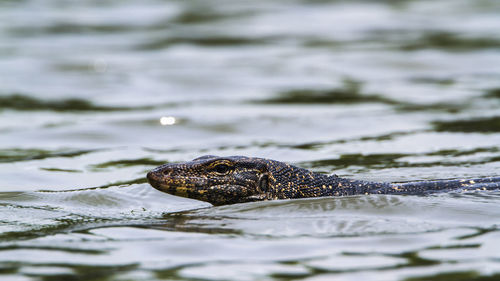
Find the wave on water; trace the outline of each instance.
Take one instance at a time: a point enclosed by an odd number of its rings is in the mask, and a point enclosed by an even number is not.
[[[500,210],[494,207],[499,204],[500,196],[494,192],[451,193],[426,196],[377,195],[270,201],[211,207],[208,203],[173,196],[158,192],[145,184],[137,184],[125,187],[111,187],[99,189],[58,192],[4,192],[0,194],[0,207],[4,215],[3,222],[9,225],[5,231],[29,231],[45,227],[52,228],[57,225],[57,231],[64,231],[114,225],[137,225],[176,230],[202,233],[213,232],[276,237],[296,237],[300,236],[327,237],[358,236],[384,234],[418,233],[459,227],[472,228],[495,228],[499,224]],[[36,211],[37,217],[29,215]]]
[[[372,235],[418,233],[441,230],[451,228],[497,228],[499,223],[500,211],[497,207],[500,197],[496,192],[473,192],[471,193],[456,193],[420,196],[378,195],[290,200],[270,201],[221,206],[177,213],[166,214],[167,224],[163,227],[203,232],[216,230],[251,235],[275,237],[296,237],[300,236],[327,237],[359,236]]]
[[[105,188],[64,191],[10,192],[0,192],[0,210],[3,224],[1,238],[18,239],[23,236],[27,237],[48,235],[59,232],[65,232],[114,225],[148,224],[161,222],[165,213],[182,211],[210,206],[210,204],[176,197],[165,194],[161,194],[144,183],[122,187],[113,186]]]

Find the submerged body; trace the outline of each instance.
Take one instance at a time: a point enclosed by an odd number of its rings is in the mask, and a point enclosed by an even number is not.
[[[266,200],[355,195],[364,194],[399,194],[422,195],[439,192],[457,190],[487,190],[500,189],[500,177],[494,177],[477,179],[426,181],[402,183],[384,183],[363,181],[344,178],[317,173],[279,161],[261,158],[238,156],[221,157],[209,155],[197,158],[188,162],[177,164],[165,164],[149,172],[147,176],[150,184],[158,190],[174,195],[201,200],[217,205]]]

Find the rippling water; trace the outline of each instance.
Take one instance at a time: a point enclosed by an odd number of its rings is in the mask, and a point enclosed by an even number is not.
[[[152,189],[145,181],[145,172],[162,163],[188,160],[204,154],[257,156],[286,161],[315,171],[374,181],[399,181],[499,176],[500,163],[500,3],[494,0],[384,1],[195,1],[28,1],[0,2],[0,243],[0,278],[4,280],[153,280],[157,279],[236,280],[496,280],[500,278],[500,196],[498,192],[453,193],[428,196],[362,196],[263,202],[214,207],[207,203],[171,196]]]

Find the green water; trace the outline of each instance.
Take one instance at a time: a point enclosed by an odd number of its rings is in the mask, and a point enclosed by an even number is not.
[[[0,1],[0,280],[441,280],[500,280],[500,192],[449,193],[430,196],[362,196],[262,202],[213,207],[209,204],[161,193],[146,184],[145,173],[162,163],[184,161],[206,154],[259,156],[284,161],[320,172],[373,181],[399,181],[487,177],[500,175],[500,2],[495,0],[383,1],[173,1],[148,0],[66,1]]]

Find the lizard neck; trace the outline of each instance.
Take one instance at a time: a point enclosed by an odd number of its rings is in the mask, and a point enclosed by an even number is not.
[[[335,175],[327,175],[314,172],[301,168],[286,164],[285,166],[275,170],[270,176],[271,192],[271,197],[275,199],[284,199],[301,198],[331,196],[343,196],[370,193],[378,193],[376,191],[391,185],[387,183],[380,183],[340,178]]]

